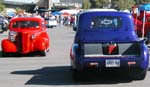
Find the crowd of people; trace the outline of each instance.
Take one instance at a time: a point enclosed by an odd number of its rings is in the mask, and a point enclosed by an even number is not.
[[[37,16],[45,18],[55,19],[58,23],[59,24],[61,24],[65,26],[73,26],[74,23],[76,19],[76,15],[75,14],[71,15],[60,15],[62,14],[58,15],[54,15],[50,13],[51,14],[43,14],[45,15],[41,14],[31,14],[29,15],[25,14],[27,15],[21,14],[20,14],[15,17],[19,17],[30,16]]]
[[[70,15],[72,16],[66,16],[62,18],[60,16],[59,21],[59,23],[64,23],[63,24],[63,25],[68,26],[72,26],[74,23],[76,19],[75,15]],[[63,22],[61,22],[61,21],[62,21]]]

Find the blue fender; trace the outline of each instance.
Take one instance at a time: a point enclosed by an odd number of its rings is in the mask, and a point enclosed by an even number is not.
[[[145,42],[143,42],[142,49],[142,51],[143,63],[141,63],[142,70],[143,69],[147,69],[149,65],[149,55],[148,48],[145,44]]]
[[[80,69],[80,63],[79,65],[80,60],[79,62],[80,58],[80,53],[79,48],[79,44],[73,44],[71,48],[70,53],[71,64],[73,69]]]
[[[77,50],[79,47],[79,45],[77,44],[73,44],[71,48],[71,50],[70,54],[72,61],[73,59],[74,61],[77,56]]]

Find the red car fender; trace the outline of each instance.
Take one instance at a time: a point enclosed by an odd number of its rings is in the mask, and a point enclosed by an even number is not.
[[[48,40],[45,38],[41,38],[37,40],[34,42],[34,50],[38,51],[42,51],[48,48],[49,44],[48,45]]]
[[[1,44],[2,48],[2,51],[5,52],[17,52],[17,48],[15,44],[9,40],[8,39],[4,39],[4,41],[3,39]]]

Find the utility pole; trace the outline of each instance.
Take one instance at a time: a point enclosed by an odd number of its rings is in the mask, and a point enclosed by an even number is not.
[[[111,8],[112,5],[111,0],[109,0],[108,4],[108,8]]]
[[[52,5],[52,0],[48,0],[48,9],[51,9],[53,4]]]

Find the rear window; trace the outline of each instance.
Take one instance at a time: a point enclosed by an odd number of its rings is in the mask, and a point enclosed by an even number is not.
[[[122,18],[120,17],[114,17],[110,16],[112,17],[106,16],[102,16],[98,17],[93,17],[91,22],[91,26],[89,27],[93,28],[104,29],[113,29],[120,28],[122,25]]]
[[[15,28],[39,28],[39,23],[36,21],[15,21],[17,22],[13,22],[12,27]]]

